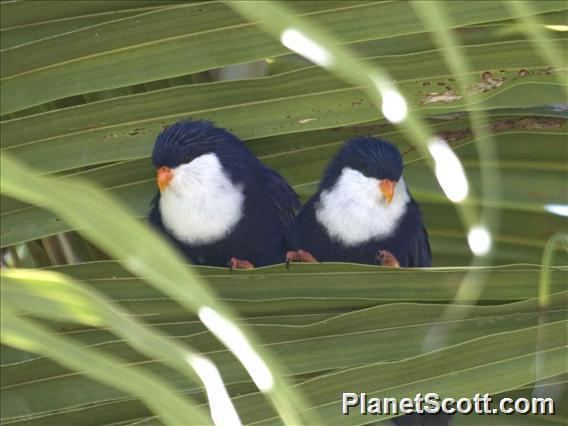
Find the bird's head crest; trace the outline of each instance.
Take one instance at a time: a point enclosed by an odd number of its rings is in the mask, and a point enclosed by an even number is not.
[[[398,181],[402,175],[403,167],[403,162],[402,157],[398,149],[392,144],[384,140],[372,137],[356,137],[345,143],[340,149],[329,165],[322,181],[322,188],[326,188],[332,186],[345,167],[351,168],[360,172],[366,176],[375,178],[381,180],[386,179],[394,181]]]
[[[203,120],[192,120],[188,119],[173,124],[164,129],[159,135],[155,143],[152,153],[152,161],[155,168],[163,167],[174,168],[182,164],[187,163],[200,156],[211,152],[216,153],[219,157],[229,147],[237,147],[242,150],[241,143],[237,137],[225,129],[217,127],[211,122]]]

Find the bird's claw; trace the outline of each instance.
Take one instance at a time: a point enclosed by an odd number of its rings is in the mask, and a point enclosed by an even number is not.
[[[379,250],[377,257],[378,262],[383,266],[390,267],[400,268],[400,264],[396,258],[392,253],[387,250]]]
[[[232,257],[228,262],[228,268],[229,266],[231,272],[236,269],[254,269],[254,265],[250,262],[245,260],[237,259],[239,258]]]
[[[290,263],[294,262],[311,263],[317,263],[317,261],[313,255],[307,251],[301,250],[297,250],[295,251],[288,251],[286,254],[286,268],[289,269]]]

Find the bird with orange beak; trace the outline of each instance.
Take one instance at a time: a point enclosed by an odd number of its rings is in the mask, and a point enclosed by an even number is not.
[[[383,140],[371,137],[357,137],[347,142],[339,151],[326,169],[318,190],[299,212],[295,224],[295,240],[297,250],[290,251],[287,256],[289,261],[325,261],[382,264],[386,266],[419,267],[431,266],[431,250],[419,207],[410,194],[402,176],[403,168],[402,156],[395,146]]]
[[[184,120],[166,128],[158,137],[152,153],[152,161],[155,169],[158,192],[153,202],[149,216],[150,222],[170,239],[186,256],[193,264],[245,269],[284,262],[296,209],[300,206],[297,195],[281,176],[261,163],[235,135],[206,121],[196,120]]]

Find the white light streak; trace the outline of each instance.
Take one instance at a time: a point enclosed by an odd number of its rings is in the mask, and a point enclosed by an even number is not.
[[[186,360],[196,372],[204,384],[208,399],[212,419],[215,425],[220,426],[239,426],[242,424],[234,406],[227,392],[220,374],[216,366],[208,359],[204,357],[195,355],[191,355],[186,358]]]
[[[568,26],[564,25],[545,25],[546,28],[551,30],[556,31],[564,32],[568,31]]]
[[[490,252],[492,244],[492,240],[491,235],[487,229],[483,226],[478,226],[471,227],[468,236],[468,243],[473,254],[477,256],[484,256]]]
[[[388,121],[394,124],[398,124],[402,122],[406,119],[408,113],[408,109],[406,101],[402,94],[395,88],[389,78],[384,76],[374,76],[372,79],[382,98],[382,113]]]
[[[549,204],[544,206],[544,209],[549,212],[556,215],[568,217],[568,205],[556,204]]]
[[[395,89],[388,89],[381,91],[382,101],[382,112],[387,120],[394,124],[399,124],[405,120],[408,112],[408,108],[404,97]]]
[[[199,318],[214,335],[230,349],[243,365],[261,392],[267,392],[271,390],[274,384],[274,380],[272,374],[267,366],[252,347],[247,339],[238,327],[208,306],[204,306],[199,309],[198,314]]]
[[[282,33],[280,40],[283,45],[318,65],[325,67],[330,67],[333,63],[333,58],[330,52],[305,35],[300,31],[294,28],[289,28]]]
[[[447,197],[453,202],[458,203],[462,201],[467,197],[469,189],[467,179],[462,165],[460,161],[453,151],[443,139],[439,138],[434,138],[428,144],[428,148],[435,161],[435,173],[439,183]]]

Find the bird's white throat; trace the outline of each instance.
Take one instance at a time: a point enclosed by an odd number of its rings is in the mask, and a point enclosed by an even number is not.
[[[319,202],[316,206],[316,217],[318,221],[327,231],[330,237],[346,246],[355,246],[377,238],[387,238],[394,233],[400,220],[406,211],[410,198],[402,177],[395,186],[394,195],[390,204],[387,204],[379,188],[379,180],[367,177],[358,171],[345,167],[336,183],[328,190],[322,191]]]
[[[242,217],[244,212],[244,197],[242,185],[234,184],[224,171],[218,158],[215,154],[211,153],[200,156],[189,163],[178,166],[173,170],[174,176],[168,186],[161,194],[159,208],[165,228],[180,241],[193,245],[213,243],[223,238],[230,233]]]

